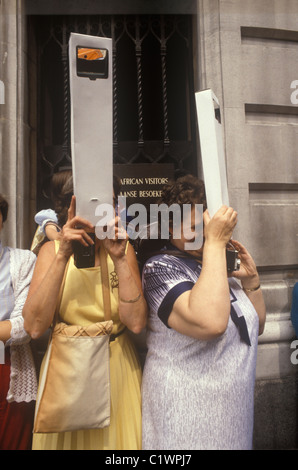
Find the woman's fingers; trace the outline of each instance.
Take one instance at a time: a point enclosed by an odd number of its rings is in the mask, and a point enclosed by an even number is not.
[[[68,220],[66,225],[68,228],[75,229],[85,229],[85,230],[90,232],[94,231],[94,226],[87,220],[79,216],[74,216],[73,218]]]
[[[233,247],[238,251],[240,255],[245,256],[251,257],[250,253],[247,250],[244,245],[242,245],[239,241],[231,239],[230,241]]]
[[[79,216],[76,216],[76,200],[75,196],[72,196],[71,202],[68,211],[68,218],[66,224],[67,227],[74,228],[84,228],[85,230],[94,231],[94,226],[87,220]]]
[[[222,243],[225,245],[227,244],[232,236],[233,231],[237,223],[237,212],[233,208],[226,206],[222,206],[214,215],[211,219],[207,212],[204,213],[204,232],[206,241],[208,240]]]
[[[222,206],[215,214],[210,221],[214,221],[214,223],[224,226],[228,228],[233,227],[237,224],[237,218],[238,214],[237,213],[232,207]]]
[[[119,216],[117,216],[108,223],[106,232],[105,233],[105,238],[108,238],[112,240],[126,240],[128,239],[128,235],[122,224],[121,220]]]
[[[64,226],[62,230],[62,236],[61,234],[62,241],[68,244],[74,242],[78,242],[85,246],[92,245],[95,243],[88,233],[94,231],[92,224],[85,220],[78,217],[74,217],[73,219],[67,222]]]
[[[68,211],[68,217],[67,222],[69,222],[75,217],[76,207],[76,200],[75,196],[72,196],[71,202]]]
[[[221,210],[218,212],[221,214],[228,220],[232,221],[233,223],[237,221],[237,213],[232,207],[222,206]]]
[[[237,219],[238,215],[236,211],[233,208],[229,207],[230,208],[227,208],[223,215],[227,228],[233,231],[233,230],[237,224]]]
[[[203,214],[203,219],[204,225],[206,225],[210,222],[211,218],[209,213],[208,210],[205,210]]]
[[[81,243],[86,246],[91,245],[95,244],[94,243],[93,239],[91,238],[85,230],[81,229],[74,229],[72,233],[71,234],[71,240],[69,241],[76,241]]]

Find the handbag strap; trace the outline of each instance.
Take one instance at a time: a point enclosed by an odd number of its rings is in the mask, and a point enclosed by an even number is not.
[[[100,251],[100,259],[102,279],[102,289],[103,297],[104,313],[104,317],[106,321],[111,319],[111,306],[110,291],[109,278],[108,271],[107,258],[107,254],[103,246],[101,244]]]
[[[58,320],[60,308],[65,282],[66,277],[70,261],[70,258],[69,258],[65,268],[62,281],[60,287],[57,302],[54,316],[53,321],[53,327],[58,321]]]

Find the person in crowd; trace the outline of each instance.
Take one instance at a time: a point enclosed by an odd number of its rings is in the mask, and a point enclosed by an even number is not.
[[[100,259],[99,253],[102,243],[108,255],[108,268],[110,276],[110,290],[114,341],[110,342],[111,411],[111,424],[103,429],[51,434],[34,434],[33,449],[43,450],[47,449],[136,450],[141,449],[141,370],[137,355],[127,330],[138,333],[145,327],[147,316],[147,305],[143,296],[139,269],[134,250],[123,235],[119,236],[121,229],[118,216],[111,222],[114,227],[115,235],[113,239],[106,238],[102,241],[95,237],[95,266],[87,269],[77,269],[74,264],[73,255],[73,241],[80,242],[84,247],[94,243],[88,233],[94,229],[90,223],[75,214],[75,198],[73,195],[69,209],[67,221],[63,227],[59,241],[48,242],[40,249],[27,301],[23,312],[26,330],[33,338],[40,337],[49,327],[52,322],[61,283],[68,260],[70,260],[61,301],[60,314],[61,320],[69,324],[80,324],[84,325],[103,320]]]
[[[181,236],[173,236],[174,228],[170,212],[170,241],[164,248],[148,256],[143,269],[143,287],[149,310],[147,341],[148,351],[143,373],[142,394],[143,450],[252,449],[254,390],[258,336],[263,331],[266,313],[257,270],[252,257],[241,243],[232,241],[241,261],[240,269],[227,275],[226,248],[237,222],[237,212],[230,207],[222,206],[211,219],[206,209],[203,214],[203,247],[185,247],[191,240],[190,234],[181,229]],[[169,207],[174,204],[191,206],[191,220],[192,238],[200,230],[201,216],[197,205],[202,204],[206,208],[204,183],[189,174],[168,185],[163,192],[162,202]]]
[[[59,239],[61,232],[61,227],[66,223],[67,217],[67,211],[73,191],[73,187],[72,170],[61,170],[63,171],[55,172],[51,180],[50,191],[51,199],[54,205],[54,209],[49,208],[41,210],[35,215],[34,220],[38,226],[32,242],[31,249],[37,255],[41,247],[47,241]]]
[[[31,447],[34,411],[37,389],[37,383],[35,366],[29,342],[31,338],[24,329],[22,311],[28,292],[34,268],[36,257],[31,251],[11,248],[3,245],[0,240],[0,349],[5,347],[4,364],[0,364],[0,450],[29,450]],[[8,212],[8,201],[0,194],[0,234],[7,218]]]

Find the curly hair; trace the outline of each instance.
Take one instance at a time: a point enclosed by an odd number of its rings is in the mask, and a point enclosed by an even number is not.
[[[205,211],[207,206],[206,199],[204,182],[197,178],[192,175],[188,174],[179,178],[175,181],[169,182],[163,189],[162,197],[158,203],[164,203],[170,206],[173,204],[177,204],[182,207],[185,204],[202,204]]]
[[[7,219],[8,213],[8,207],[9,207],[8,203],[4,197],[0,193],[0,209],[2,216],[2,220],[3,224]]]
[[[166,204],[168,208],[174,204],[178,204],[182,209],[184,205],[189,205],[202,204],[205,211],[207,207],[204,182],[190,174],[187,174],[169,182],[162,190],[162,196],[158,202],[159,205]],[[140,240],[137,252],[140,268],[141,269],[148,258],[161,252],[162,249],[165,253],[165,246],[167,243],[161,237],[160,231],[161,217],[160,213],[158,222],[159,228],[158,239],[150,239],[150,237]],[[173,225],[173,215],[172,211],[169,211],[169,224]],[[177,255],[177,251],[167,248],[167,253],[169,253]],[[182,256],[180,252],[178,256]]]

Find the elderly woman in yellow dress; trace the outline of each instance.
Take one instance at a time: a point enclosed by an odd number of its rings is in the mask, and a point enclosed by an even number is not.
[[[60,241],[47,242],[40,251],[24,311],[25,328],[33,338],[39,337],[48,329],[52,322],[60,287],[69,258],[70,260],[61,302],[60,312],[61,320],[69,324],[79,324],[84,325],[103,320],[100,259],[99,252],[103,243],[108,255],[108,267],[110,278],[117,278],[118,284],[111,283],[110,290],[112,317],[114,324],[113,334],[117,337],[110,344],[111,408],[111,426],[96,430],[89,430],[52,434],[35,434],[33,440],[33,449],[46,449],[137,450],[141,448],[141,399],[140,395],[141,371],[134,347],[130,340],[127,329],[139,334],[146,324],[147,306],[142,293],[140,274],[134,250],[125,238],[119,236],[118,217],[113,221],[115,229],[115,239],[94,240],[86,233],[95,229],[89,222],[75,215],[75,198],[73,197],[70,205],[67,222],[63,227]],[[76,269],[73,258],[73,241],[79,242],[84,246],[95,243],[95,266],[90,268]]]

